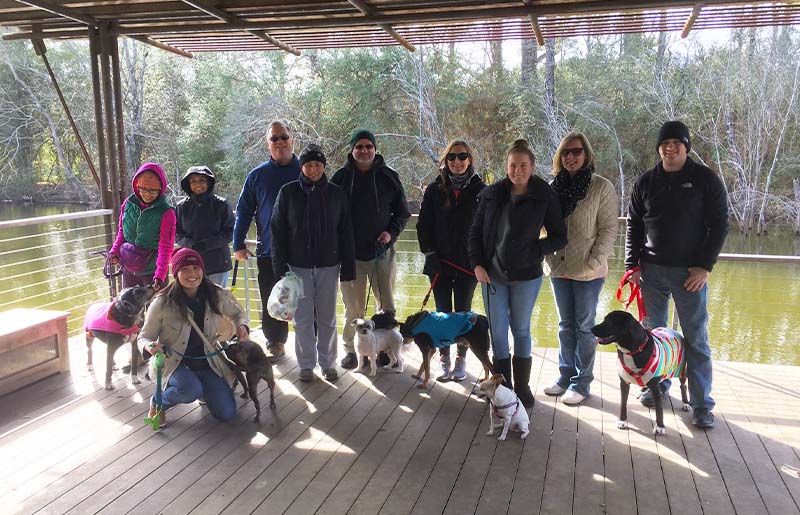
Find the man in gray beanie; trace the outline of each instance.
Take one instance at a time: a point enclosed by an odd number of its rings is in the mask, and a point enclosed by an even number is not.
[[[331,182],[344,189],[348,196],[354,231],[356,266],[356,280],[341,283],[342,296],[345,307],[345,322],[343,332],[344,346],[346,354],[341,363],[342,368],[351,369],[358,366],[354,346],[355,327],[350,323],[355,319],[365,317],[368,282],[374,295],[375,311],[395,311],[393,292],[395,284],[396,262],[394,243],[404,228],[410,216],[403,187],[398,174],[386,164],[382,156],[376,153],[376,138],[370,130],[358,129],[353,132],[350,141],[351,151],[347,158],[347,163],[332,176]]]
[[[654,168],[639,177],[632,190],[627,226],[625,270],[634,270],[629,279],[633,284],[641,285],[647,316],[647,323],[651,328],[667,326],[669,297],[673,298],[684,337],[690,400],[693,411],[692,423],[699,428],[708,429],[714,426],[712,388],[712,364],[707,325],[707,281],[724,243],[729,228],[726,190],[719,176],[709,168],[693,161],[688,155],[691,145],[688,126],[679,121],[669,121],[662,126],[658,134],[657,149],[661,159]],[[661,382],[658,392],[647,391],[639,398],[648,408],[654,405],[654,393],[667,399],[670,383],[668,379]]]

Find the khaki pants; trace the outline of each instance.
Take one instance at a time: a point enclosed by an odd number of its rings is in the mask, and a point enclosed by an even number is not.
[[[356,260],[356,280],[340,283],[345,311],[345,322],[343,330],[344,348],[346,352],[354,352],[354,342],[355,330],[351,323],[355,318],[365,318],[367,287],[371,280],[372,297],[371,301],[376,311],[395,311],[393,292],[395,284],[396,268],[396,253],[393,245],[387,251],[382,258],[369,261]]]

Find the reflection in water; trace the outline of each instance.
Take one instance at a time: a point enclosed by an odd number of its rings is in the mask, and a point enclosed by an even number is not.
[[[0,311],[18,307],[33,307],[70,311],[70,335],[79,334],[86,305],[108,298],[108,286],[101,273],[102,259],[88,257],[91,251],[105,248],[101,219],[99,217],[7,230],[0,237]],[[736,361],[800,365],[800,348],[791,337],[794,328],[800,326],[800,281],[795,280],[800,265],[721,262],[716,266],[711,277],[709,296],[711,342],[715,358]],[[412,220],[398,242],[398,266],[396,302],[400,318],[418,310],[429,287],[428,279],[420,274],[424,260],[418,249],[414,227],[416,218]],[[800,254],[800,242],[789,233],[774,233],[758,238],[731,234],[724,252],[779,254]],[[544,281],[532,319],[532,333],[537,346],[557,346],[557,314],[549,281]],[[623,271],[623,235],[617,242],[607,282],[601,295],[598,316],[621,307],[614,295]],[[80,207],[63,205],[30,206],[0,205],[0,220],[5,220],[72,212]],[[254,271],[255,263],[251,261],[250,285],[251,319],[258,326],[260,305]],[[236,294],[244,302],[243,271],[240,267]],[[475,311],[484,312],[479,293],[473,305]],[[337,311],[343,317],[341,301]],[[374,297],[370,296],[370,314]],[[427,308],[433,309],[432,297]]]

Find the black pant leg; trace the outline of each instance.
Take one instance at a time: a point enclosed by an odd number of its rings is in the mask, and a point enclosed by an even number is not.
[[[261,315],[262,329],[267,340],[268,348],[274,344],[285,344],[288,337],[288,322],[277,320],[271,317],[267,310],[267,301],[272,290],[277,280],[274,274],[271,257],[259,257],[257,260],[259,289],[262,303],[262,311]]]
[[[453,281],[453,291],[455,311],[459,312],[470,311],[472,307],[472,302],[477,284],[477,280],[470,276],[463,274],[459,274]],[[458,345],[457,350],[459,356],[464,357],[467,353],[467,348]]]

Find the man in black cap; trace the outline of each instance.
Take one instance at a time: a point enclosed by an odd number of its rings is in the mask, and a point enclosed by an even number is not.
[[[712,388],[712,365],[707,326],[707,281],[724,243],[729,228],[726,190],[719,176],[709,168],[693,161],[688,155],[691,148],[689,128],[680,121],[668,121],[659,130],[657,149],[661,159],[654,168],[638,178],[632,191],[627,228],[625,270],[634,269],[629,282],[641,285],[649,327],[667,327],[669,297],[673,298],[684,336],[690,399],[693,410],[692,423],[699,428],[708,429],[714,426]],[[641,402],[650,408],[654,405],[653,392],[647,391],[641,397]],[[670,380],[661,382],[658,394],[667,399]]]
[[[396,171],[386,165],[382,156],[376,153],[376,140],[373,133],[365,129],[359,129],[353,132],[350,142],[351,152],[348,156],[347,163],[332,176],[331,182],[343,188],[348,195],[354,231],[356,264],[356,280],[341,283],[342,295],[345,308],[345,323],[343,331],[344,346],[346,354],[341,363],[342,368],[351,369],[358,365],[354,347],[355,330],[351,323],[354,319],[365,317],[367,286],[369,282],[375,299],[377,311],[395,311],[393,293],[396,270],[394,243],[404,228],[410,216],[403,187]]]

